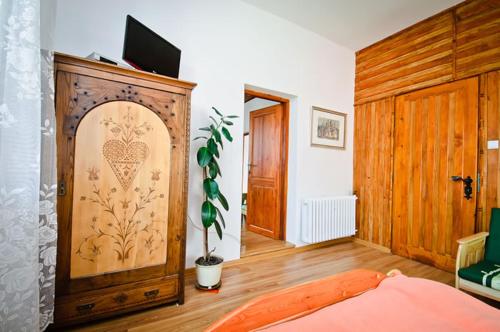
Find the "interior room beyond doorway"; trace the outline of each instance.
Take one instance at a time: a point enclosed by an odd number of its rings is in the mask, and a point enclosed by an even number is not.
[[[241,257],[294,247],[285,240],[286,221],[286,187],[288,131],[288,115],[289,107],[288,100],[254,91],[246,90],[245,95],[244,129],[243,146],[241,221],[242,225],[241,244]]]

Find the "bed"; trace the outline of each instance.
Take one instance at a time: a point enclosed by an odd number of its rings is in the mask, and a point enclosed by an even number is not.
[[[459,331],[500,331],[500,311],[450,286],[426,279],[407,277],[397,270],[392,271],[386,275],[375,271],[358,269],[282,290],[261,296],[228,313],[209,327],[206,332],[226,331],[265,331],[269,332],[292,331]]]

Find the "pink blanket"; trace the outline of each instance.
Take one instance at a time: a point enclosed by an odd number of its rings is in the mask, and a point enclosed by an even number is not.
[[[293,320],[269,327],[265,331],[358,331],[440,331],[476,331],[486,332],[491,331],[500,332],[500,311],[480,301],[449,286],[425,279],[405,277],[403,274],[384,279],[376,289],[368,291],[361,295],[324,308],[304,317]]]

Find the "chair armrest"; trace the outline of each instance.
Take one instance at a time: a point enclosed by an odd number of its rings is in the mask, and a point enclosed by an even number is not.
[[[462,238],[457,241],[459,245],[456,260],[456,287],[459,288],[459,283],[458,270],[469,266],[479,262],[484,259],[486,237],[490,234],[486,232],[482,232],[466,237]]]
[[[466,244],[479,240],[483,240],[490,234],[487,232],[482,232],[475,234],[462,238],[456,241],[460,244]]]

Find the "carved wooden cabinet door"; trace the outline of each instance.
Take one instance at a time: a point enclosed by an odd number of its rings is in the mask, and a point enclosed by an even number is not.
[[[58,155],[58,221],[59,231],[56,282],[56,320],[63,324],[108,316],[114,313],[171,301],[183,302],[183,279],[185,248],[185,232],[189,137],[189,98],[193,84],[155,75],[120,68],[58,54],[56,58],[56,99]]]
[[[73,192],[70,279],[163,264],[167,261],[167,231],[170,166],[170,136],[166,127],[159,117],[144,106],[128,101],[112,101],[96,107],[81,120],[75,135],[74,187]]]

